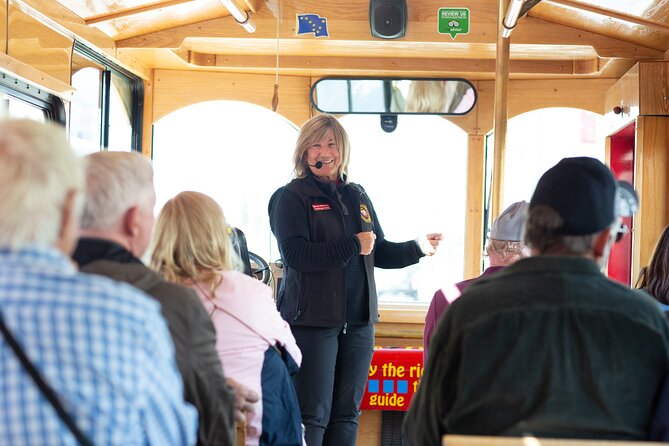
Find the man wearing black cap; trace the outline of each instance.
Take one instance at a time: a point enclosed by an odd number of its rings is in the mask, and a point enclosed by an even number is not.
[[[645,293],[625,287],[606,278],[601,272],[620,227],[620,217],[631,215],[637,208],[636,195],[629,184],[617,182],[604,164],[592,158],[566,158],[542,175],[531,200],[525,228],[525,241],[532,250],[532,257],[521,260],[490,278],[481,278],[450,306],[432,339],[429,362],[405,422],[405,431],[412,446],[439,445],[442,434],[458,434],[590,438],[646,439],[656,398],[669,367],[669,325],[655,302]]]

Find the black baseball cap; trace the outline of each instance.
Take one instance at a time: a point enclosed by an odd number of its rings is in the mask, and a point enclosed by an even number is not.
[[[585,235],[597,233],[610,225],[618,217],[629,217],[638,210],[638,198],[631,184],[624,181],[616,181],[608,167],[595,158],[583,157],[576,157],[563,159],[543,174],[537,185],[529,205],[530,210],[540,205],[548,206],[558,213],[565,223],[555,231],[559,235]]]

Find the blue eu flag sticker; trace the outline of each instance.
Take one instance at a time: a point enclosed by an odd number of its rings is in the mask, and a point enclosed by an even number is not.
[[[297,34],[300,35],[313,33],[315,37],[329,36],[327,28],[327,19],[316,14],[297,14]]]

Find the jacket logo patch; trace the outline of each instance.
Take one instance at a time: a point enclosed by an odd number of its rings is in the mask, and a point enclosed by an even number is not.
[[[369,224],[372,220],[367,207],[365,204],[361,204],[360,207],[360,213],[361,217],[364,222]]]
[[[331,210],[331,206],[329,204],[325,203],[326,204],[312,204],[312,209],[313,207],[314,211],[322,211]]]

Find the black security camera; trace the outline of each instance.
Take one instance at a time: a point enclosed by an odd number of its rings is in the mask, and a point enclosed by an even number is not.
[[[390,133],[396,129],[398,120],[398,116],[394,114],[384,114],[380,116],[380,121],[381,127],[385,132]]]

